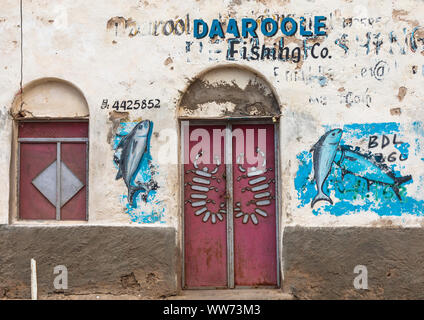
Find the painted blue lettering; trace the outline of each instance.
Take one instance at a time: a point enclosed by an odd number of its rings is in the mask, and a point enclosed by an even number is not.
[[[240,36],[237,24],[237,21],[234,19],[229,19],[228,25],[227,28],[226,33],[229,33],[233,34],[235,38],[239,38]]]
[[[216,19],[215,18],[212,22],[210,30],[209,35],[210,38],[214,38],[217,35],[222,38],[224,38],[224,35],[220,21]]]
[[[322,21],[326,21],[327,18],[323,16],[315,16],[314,21],[314,34],[317,36],[324,36],[326,35],[326,31],[321,31],[321,29],[326,27],[325,23],[321,22]]]
[[[247,38],[249,33],[253,38],[257,38],[256,30],[257,26],[257,22],[254,19],[250,18],[243,18],[242,21],[242,36],[243,38]]]
[[[271,37],[272,37],[277,33],[278,29],[278,25],[276,21],[274,19],[270,18],[267,18],[263,20],[261,24],[261,32],[262,32],[264,36]],[[267,29],[267,25],[270,24],[271,24],[271,29],[269,32]]]
[[[287,36],[291,36],[295,34],[297,30],[297,25],[296,21],[293,18],[287,17],[285,18],[284,18],[281,24],[281,30],[283,34]],[[291,27],[289,31],[288,31],[286,26],[288,22],[291,24]]]
[[[194,22],[193,32],[196,39],[201,39],[205,37],[208,33],[208,25],[201,19],[195,19]],[[202,31],[203,32],[199,33],[199,29],[201,25],[202,27]]]

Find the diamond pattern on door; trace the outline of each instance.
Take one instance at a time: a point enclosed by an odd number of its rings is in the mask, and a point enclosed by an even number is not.
[[[57,161],[55,161],[50,165],[37,176],[32,182],[32,183],[49,201],[52,205],[56,206],[56,187]],[[60,205],[61,207],[66,203],[80,191],[84,186],[84,185],[72,172],[66,165],[66,164],[61,161],[61,194]]]

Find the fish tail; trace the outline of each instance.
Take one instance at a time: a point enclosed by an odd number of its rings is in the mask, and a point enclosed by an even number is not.
[[[392,189],[396,195],[399,200],[401,201],[402,199],[400,193],[399,187],[400,185],[409,181],[412,180],[412,176],[410,175],[407,176],[395,178],[395,183],[392,187]]]
[[[131,186],[129,186],[128,191],[128,202],[133,208],[134,206],[134,197],[135,193],[139,191],[139,190],[143,190],[143,188]]]
[[[395,185],[399,186],[400,185],[405,183],[411,180],[412,180],[412,176],[410,175],[406,175],[408,176],[399,177],[395,179]]]
[[[128,202],[133,208],[134,206],[134,195],[139,191],[145,192],[144,193],[142,197],[142,198],[145,202],[147,198],[147,194],[153,189],[146,184],[140,184],[142,185],[134,186],[129,186],[128,189]]]
[[[314,205],[319,201],[326,201],[330,203],[330,204],[334,204],[333,203],[332,199],[321,191],[318,191],[320,192],[316,195],[311,204],[312,209]]]
[[[117,180],[123,177],[121,169],[119,169],[115,178]]]

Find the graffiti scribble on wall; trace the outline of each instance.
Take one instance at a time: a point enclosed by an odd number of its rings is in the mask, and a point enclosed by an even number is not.
[[[127,188],[127,194],[121,196],[123,204],[126,202],[127,211],[134,222],[153,222],[160,221],[163,214],[163,209],[158,210],[160,202],[156,200],[156,192],[158,185],[154,178],[156,172],[156,168],[152,161],[150,150],[150,141],[153,127],[153,123],[148,120],[137,122],[127,122],[121,123],[114,141],[114,146],[115,152],[113,160],[118,170],[116,180],[123,179]]]
[[[400,215],[407,212],[419,215],[423,214],[424,201],[408,194],[409,190],[416,195],[421,193],[423,182],[421,178],[414,182],[413,178],[408,172],[415,172],[407,168],[407,160],[411,156],[423,161],[421,146],[424,136],[415,137],[414,154],[409,151],[411,145],[400,138],[401,126],[396,123],[382,123],[380,124],[359,124],[347,125],[342,129],[333,129],[326,126],[327,131],[312,148],[310,152],[304,151],[296,156],[300,163],[295,180],[295,184],[300,202],[299,208],[310,204],[315,214],[328,212],[335,215],[340,215],[352,213],[359,211],[373,211],[380,215]],[[412,132],[419,133],[423,125],[416,121],[412,126]],[[316,207],[317,202],[321,202],[321,206]]]

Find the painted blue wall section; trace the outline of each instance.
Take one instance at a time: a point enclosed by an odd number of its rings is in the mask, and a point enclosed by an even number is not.
[[[385,161],[385,163],[397,177],[411,175],[413,179],[399,185],[399,192],[401,200],[397,197],[391,186],[377,183],[368,184],[367,179],[348,173],[342,179],[342,169],[334,163],[322,189],[333,200],[333,204],[326,201],[317,202],[315,206],[311,208],[312,201],[317,194],[317,187],[314,180],[313,153],[307,149],[297,154],[298,168],[294,181],[298,199],[298,208],[308,208],[314,215],[327,214],[338,216],[354,214],[361,211],[372,212],[382,216],[399,216],[407,214],[418,216],[424,216],[424,177],[416,174],[413,169],[416,164],[416,160],[424,166],[424,151],[422,147],[424,140],[424,126],[422,122],[416,122],[406,125],[392,122],[386,123],[349,124],[342,127],[332,126],[323,126],[325,132],[338,128],[343,130],[340,146],[347,146],[363,154],[373,154],[381,152],[381,148],[364,148],[370,136],[379,136],[378,144],[381,144],[381,137],[386,134],[393,142],[393,135],[397,134],[397,141],[404,143],[392,144],[383,151],[390,150],[396,152],[397,149],[396,161],[391,162]],[[402,161],[398,160],[401,154],[408,159]],[[409,168],[412,157],[415,165]],[[321,137],[317,135],[317,141]]]
[[[135,194],[135,205],[131,206],[128,202],[128,195],[124,193],[118,196],[121,203],[126,208],[125,212],[129,215],[132,222],[141,223],[165,223],[164,216],[165,209],[162,201],[157,200],[157,190],[150,190],[147,196],[146,202],[143,201],[139,193]],[[151,123],[151,128],[148,137],[147,148],[145,154],[142,159],[136,173],[132,179],[132,182],[147,182],[153,179],[158,169],[158,165],[154,163],[151,155],[150,146],[151,135],[153,130],[153,123]],[[119,126],[113,142],[113,149],[116,149],[121,139],[129,133],[137,124],[137,122],[121,122]],[[116,169],[118,169],[117,165],[115,164]]]

